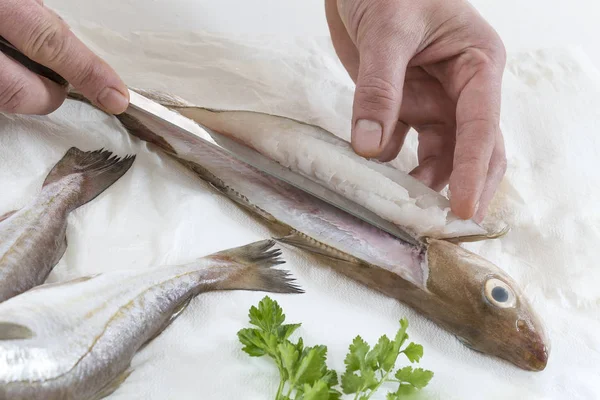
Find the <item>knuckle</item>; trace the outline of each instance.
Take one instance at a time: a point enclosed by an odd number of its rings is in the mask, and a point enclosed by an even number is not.
[[[102,73],[101,68],[97,63],[87,63],[83,66],[77,71],[72,81],[73,84],[83,88],[90,88],[94,89],[100,86]]]
[[[454,162],[455,162],[456,166],[464,166],[470,168],[482,164],[483,158],[482,154],[477,151],[466,151],[468,152],[463,152],[456,155]]]
[[[64,52],[66,45],[67,36],[64,31],[64,27],[51,21],[40,21],[35,27],[29,36],[29,40],[25,43],[24,47],[25,53],[32,58],[52,63],[60,62],[65,56]]]
[[[457,135],[459,137],[465,135],[470,136],[468,137],[485,135],[485,137],[492,137],[496,134],[496,130],[493,127],[493,123],[499,116],[497,111],[488,112],[488,115],[485,117],[474,117],[460,122],[460,126]]]
[[[22,106],[28,96],[28,89],[26,84],[23,80],[15,79],[6,85],[0,85],[0,109],[9,113],[16,113]]]
[[[356,89],[356,101],[358,106],[365,110],[372,111],[379,111],[383,110],[390,111],[397,107],[397,103],[399,96],[399,90],[391,83],[385,79],[373,76],[365,76]]]

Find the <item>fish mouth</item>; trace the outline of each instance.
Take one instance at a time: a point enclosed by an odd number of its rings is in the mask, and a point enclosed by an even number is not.
[[[516,352],[507,350],[494,354],[494,352],[489,352],[484,349],[480,349],[470,343],[467,339],[457,336],[455,337],[464,345],[471,350],[483,354],[490,355],[494,355],[509,362],[522,369],[528,371],[538,372],[544,370],[547,365],[550,351],[548,346],[542,341],[533,342],[524,348],[523,351]]]
[[[541,371],[545,369],[547,365],[549,356],[549,348],[542,342],[530,347],[526,350],[525,350],[523,359],[526,366],[528,370],[537,372]]]

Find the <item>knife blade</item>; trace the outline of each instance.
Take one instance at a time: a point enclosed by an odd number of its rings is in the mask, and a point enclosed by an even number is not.
[[[174,129],[191,141],[200,140],[223,151],[228,155],[253,167],[270,176],[287,183],[298,189],[315,197],[407,243],[417,246],[421,246],[421,242],[401,228],[355,202],[318,183],[307,178],[265,156],[251,148],[185,117],[153,101],[130,89],[130,102],[128,112],[149,118],[167,128]],[[26,56],[0,35],[0,51],[9,56],[36,74],[43,76],[61,85],[68,85],[67,81],[55,71],[32,60]],[[201,137],[189,129],[191,123],[199,126],[210,136],[211,140]]]

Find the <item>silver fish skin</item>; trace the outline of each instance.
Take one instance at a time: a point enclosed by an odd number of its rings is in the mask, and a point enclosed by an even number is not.
[[[85,152],[72,147],[49,173],[38,196],[29,204],[18,210],[12,211],[0,217],[0,302],[10,298],[45,282],[49,274],[62,257],[67,247],[66,236],[67,220],[70,212],[91,201],[108,188],[129,170],[135,160],[135,156],[129,156],[121,159],[106,151]]]
[[[272,268],[283,263],[279,249],[273,249],[274,241],[266,240],[212,254],[183,265],[166,266],[129,270],[121,270],[77,279],[63,283],[42,285],[0,304],[0,400],[56,400],[97,399],[105,397],[116,390],[131,372],[130,363],[137,351],[161,333],[185,308],[194,297],[205,292],[219,290],[247,290],[280,293],[303,293],[286,271]]]
[[[541,320],[516,282],[505,272],[489,261],[452,242],[431,238],[423,238],[419,246],[408,244],[330,205],[264,173],[234,158],[218,147],[210,134],[190,120],[187,124],[193,135],[174,129],[138,110],[130,109],[117,117],[130,134],[155,145],[210,184],[219,192],[239,204],[253,215],[261,217],[281,242],[327,258],[332,268],[374,290],[404,303],[452,334],[468,347],[480,353],[497,357],[528,371],[541,371],[547,366],[550,344]],[[160,93],[145,91],[144,96],[173,108],[173,98]],[[162,117],[179,121],[184,117],[169,109],[161,109]],[[279,117],[262,113],[266,126],[271,126],[266,119]],[[239,135],[233,131],[221,132],[235,139]]]

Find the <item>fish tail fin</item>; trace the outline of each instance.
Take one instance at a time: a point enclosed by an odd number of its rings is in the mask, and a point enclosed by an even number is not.
[[[233,290],[242,290],[262,291],[278,293],[305,293],[302,289],[294,283],[295,279],[290,277],[289,271],[274,269],[272,267],[286,263],[280,258],[281,250],[272,248],[276,242],[272,240],[265,240],[239,247],[215,253],[210,257],[216,260],[237,264],[241,269],[241,273],[237,274],[230,279],[220,284],[220,289]]]
[[[72,175],[79,175],[81,178],[81,188],[79,197],[75,208],[79,207],[91,201],[99,195],[114,183],[129,170],[135,160],[135,156],[128,156],[124,158],[120,158],[105,150],[101,150],[84,152],[72,146],[50,172],[44,182],[43,187]]]

